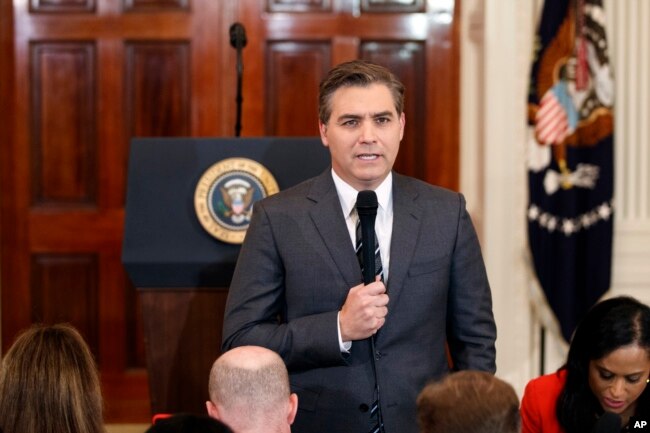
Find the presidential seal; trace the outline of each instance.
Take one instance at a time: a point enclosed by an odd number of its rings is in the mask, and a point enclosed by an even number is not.
[[[262,165],[255,161],[245,158],[229,158],[218,162],[207,169],[196,185],[194,198],[195,210],[199,221],[205,230],[213,236],[221,241],[233,244],[242,244],[252,215],[252,206],[254,202],[279,191],[277,183],[272,174]]]

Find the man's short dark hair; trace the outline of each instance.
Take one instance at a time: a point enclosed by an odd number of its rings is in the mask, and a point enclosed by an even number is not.
[[[320,84],[319,91],[319,119],[321,123],[327,124],[331,115],[331,98],[335,91],[342,87],[346,87],[355,86],[364,87],[374,84],[381,84],[386,85],[391,92],[397,113],[400,114],[403,112],[405,87],[397,78],[394,74],[384,67],[376,64],[361,60],[354,60],[348,62],[342,63],[331,69],[325,78]]]

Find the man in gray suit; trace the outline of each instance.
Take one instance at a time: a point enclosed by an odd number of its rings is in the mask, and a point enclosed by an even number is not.
[[[319,176],[256,203],[230,288],[224,320],[223,350],[242,345],[261,345],[278,352],[289,369],[292,391],[298,394],[300,403],[293,432],[363,433],[378,431],[389,433],[417,433],[416,397],[426,383],[454,370],[469,369],[495,372],[495,331],[491,295],[477,237],[461,195],[391,171],[404,133],[403,86],[386,68],[359,60],[336,65],[321,83],[319,98],[319,126],[322,143],[330,149],[332,167]],[[357,214],[355,207],[358,191],[374,190],[379,201],[375,227],[383,270],[374,282],[364,285],[355,249]]]

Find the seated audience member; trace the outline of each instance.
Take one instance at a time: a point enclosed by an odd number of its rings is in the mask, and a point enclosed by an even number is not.
[[[296,415],[298,404],[298,396],[290,392],[288,373],[285,364],[278,354],[266,348],[254,346],[242,346],[230,350],[221,355],[212,366],[209,381],[209,390],[210,400],[206,402],[208,414],[212,417],[220,420],[232,428],[235,433],[288,433]]]
[[[592,307],[579,324],[571,341],[566,363],[556,372],[531,380],[526,387],[521,407],[523,433],[588,433],[594,431],[597,420],[611,418],[609,414],[603,418],[603,412],[610,412],[620,417],[620,427],[614,431],[628,430],[632,417],[650,422],[650,402],[647,387],[650,376],[650,308],[633,298],[621,296],[605,300]]]
[[[0,427],[4,433],[104,433],[101,392],[97,369],[92,354],[79,332],[70,325],[59,324],[50,326],[35,325],[21,333],[5,355],[0,366]]]
[[[520,432],[519,400],[512,386],[489,373],[480,371],[464,370],[447,375],[441,381],[429,383],[420,393],[417,399],[417,415],[421,433],[516,433]]]
[[[158,419],[152,426],[147,429],[145,433],[233,433],[231,429],[220,421],[204,415],[182,414],[176,414],[169,417]]]

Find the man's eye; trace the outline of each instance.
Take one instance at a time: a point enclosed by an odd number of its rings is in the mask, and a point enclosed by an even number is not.
[[[344,126],[348,126],[352,127],[357,125],[358,123],[358,121],[353,119],[345,121],[341,124]]]
[[[385,124],[391,121],[390,120],[390,119],[386,117],[380,117],[376,119],[376,122],[379,124]]]

